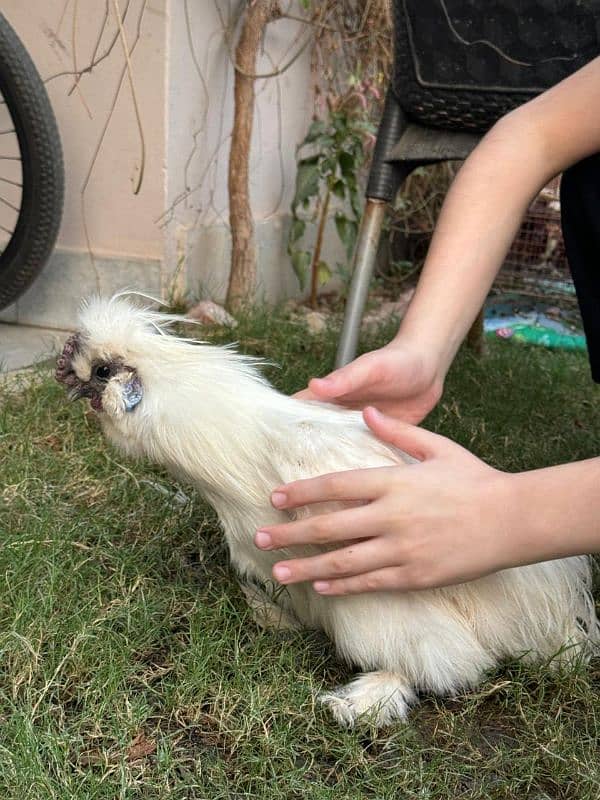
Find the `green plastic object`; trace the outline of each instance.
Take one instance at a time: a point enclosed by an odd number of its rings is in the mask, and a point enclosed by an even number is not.
[[[586,339],[584,335],[580,334],[572,334],[560,333],[551,329],[533,325],[521,324],[517,324],[509,327],[497,329],[494,334],[502,338],[511,339],[516,341],[531,344],[557,349],[578,350],[586,350]]]

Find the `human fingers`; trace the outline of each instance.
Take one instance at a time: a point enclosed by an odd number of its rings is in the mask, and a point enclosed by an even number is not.
[[[371,500],[380,495],[389,478],[392,467],[373,467],[359,470],[351,470],[327,474],[313,478],[295,481],[278,487],[271,493],[271,504],[278,509],[284,509],[330,501],[338,501]]]
[[[391,555],[382,540],[375,538],[315,556],[279,562],[273,566],[273,577],[282,584],[290,584],[308,581],[319,581],[328,582],[338,578],[358,575],[365,571],[370,572],[380,569],[388,565]]]
[[[290,396],[295,399],[304,400],[319,400],[320,398],[316,395],[315,395],[310,389],[306,388]]]
[[[410,565],[402,565],[398,566],[384,566],[380,568],[345,577],[327,579],[318,579],[313,583],[313,587],[318,594],[329,596],[336,596],[378,592],[385,591],[400,591],[404,592],[421,590],[440,585],[433,575],[415,571]]]
[[[322,378],[314,378],[309,381],[309,390],[320,399],[333,399],[352,395],[372,385],[377,362],[376,351],[361,356],[345,366],[335,370]]]
[[[279,549],[298,544],[326,544],[374,536],[381,532],[383,528],[376,509],[371,504],[332,512],[282,524],[266,526],[259,529],[255,537],[255,542],[258,547],[265,550]]]
[[[405,452],[421,461],[447,453],[455,448],[462,451],[462,448],[444,437],[427,430],[407,423],[398,419],[386,416],[373,407],[366,407],[363,412],[363,419],[374,434],[379,438],[394,445]]]

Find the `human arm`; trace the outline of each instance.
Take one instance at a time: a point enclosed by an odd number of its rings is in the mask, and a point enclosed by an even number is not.
[[[404,589],[466,580],[511,565],[598,549],[598,459],[508,477],[492,472],[469,453],[446,441],[443,457],[431,457],[413,467],[340,474],[332,487],[328,476],[305,485],[316,487],[320,501],[334,499],[357,482],[371,487],[372,498],[363,497],[367,505],[269,530],[275,549],[294,543],[321,542],[324,530],[332,544],[353,538],[349,533],[358,524],[360,541],[317,558],[280,563],[273,573],[283,566],[292,570],[292,580],[341,580],[334,567],[346,568],[345,591],[363,591],[375,586]],[[444,205],[417,291],[397,336],[387,347],[384,367],[377,350],[334,374],[326,392],[319,381],[309,384],[316,397],[356,405],[378,404],[377,393],[387,394],[387,414],[403,417],[402,402],[411,390],[426,408],[432,385],[439,391],[457,349],[485,297],[531,199],[552,176],[600,149],[600,59],[596,59],[576,74],[501,120],[481,142],[458,174]],[[394,350],[400,348],[406,363],[427,364],[423,390],[407,381],[408,369],[394,370]],[[368,419],[374,432],[385,438],[384,430]],[[410,444],[401,436],[399,447]],[[470,515],[477,510],[477,525]]]
[[[600,61],[599,57],[564,81],[501,119],[482,140],[460,170],[449,191],[436,228],[416,292],[396,337],[385,347],[367,354],[322,379],[313,379],[302,396],[323,400],[335,400],[344,405],[360,408],[372,403],[393,416],[418,423],[439,400],[446,374],[460,344],[476,316],[514,238],[523,215],[535,195],[554,176],[570,165],[600,149]]]
[[[413,455],[420,461],[411,466],[376,468],[334,474],[292,483],[275,490],[284,497],[272,499],[277,508],[289,509],[330,500],[351,501],[362,505],[282,525],[268,526],[257,533],[256,544],[267,550],[308,542],[343,546],[315,557],[278,562],[272,574],[283,584],[311,580],[318,593],[332,595],[385,590],[415,590],[464,582],[501,569],[600,550],[600,458],[511,475],[489,467],[462,447],[438,435],[386,417],[371,408],[364,411],[365,421],[376,435]]]

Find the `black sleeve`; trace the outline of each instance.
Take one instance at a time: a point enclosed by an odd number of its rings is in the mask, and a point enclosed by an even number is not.
[[[561,219],[566,252],[576,291],[586,336],[592,377],[596,383],[600,383],[600,154],[596,154],[569,168],[562,176],[560,193],[561,205]]]

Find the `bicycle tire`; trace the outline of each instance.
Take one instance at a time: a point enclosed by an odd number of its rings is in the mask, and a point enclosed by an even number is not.
[[[21,205],[16,225],[11,237],[0,256],[0,310],[17,300],[33,282],[45,265],[54,247],[62,218],[64,195],[64,175],[62,149],[56,120],[45,87],[30,56],[6,18],[0,12],[0,92],[12,118],[20,152],[22,175]]]

